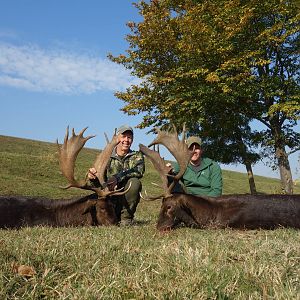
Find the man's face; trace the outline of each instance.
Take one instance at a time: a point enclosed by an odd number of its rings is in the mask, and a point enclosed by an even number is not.
[[[126,152],[129,151],[130,148],[132,144],[133,140],[133,135],[131,131],[126,131],[123,133],[118,135],[118,140],[121,142],[118,145],[119,149]]]
[[[200,160],[201,158],[202,153],[202,149],[201,149],[200,145],[199,145],[195,143],[193,143],[189,148],[189,149],[193,154],[191,158],[191,162],[196,162]]]

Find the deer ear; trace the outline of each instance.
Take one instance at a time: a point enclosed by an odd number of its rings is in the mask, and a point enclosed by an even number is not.
[[[96,205],[97,201],[95,200],[88,200],[86,203],[86,205],[82,214],[83,215],[89,212],[90,212],[91,208]]]

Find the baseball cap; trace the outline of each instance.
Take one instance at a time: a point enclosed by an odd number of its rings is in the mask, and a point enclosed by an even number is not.
[[[117,130],[117,134],[116,132],[117,136],[118,134],[122,134],[127,131],[131,131],[133,135],[133,131],[132,127],[131,127],[128,125],[124,125],[120,126]]]
[[[196,136],[192,136],[188,138],[186,142],[186,143],[188,147],[189,148],[193,143],[194,145],[194,143],[199,145],[200,147],[202,143],[202,142],[201,138],[200,138]]]

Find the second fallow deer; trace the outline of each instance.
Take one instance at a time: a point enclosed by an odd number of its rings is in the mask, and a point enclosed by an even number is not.
[[[198,196],[181,193],[173,193],[174,184],[181,178],[185,171],[191,157],[191,153],[184,141],[185,137],[184,130],[181,142],[175,129],[173,133],[157,130],[158,136],[149,146],[156,144],[161,144],[165,146],[176,159],[180,168],[180,172],[175,176],[173,176],[173,183],[169,185],[169,176],[165,161],[160,156],[158,153],[141,144],[140,149],[149,159],[159,174],[162,181],[163,194],[156,197],[148,197],[147,200],[163,199],[156,228],[160,231],[170,230],[181,224],[191,227],[198,228],[204,228],[208,227],[219,228],[258,229],[256,228],[271,229],[282,227],[300,228],[300,195],[245,195],[241,194],[227,195],[216,197]]]

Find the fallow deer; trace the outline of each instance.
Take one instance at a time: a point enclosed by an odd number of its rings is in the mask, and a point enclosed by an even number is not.
[[[139,149],[148,157],[159,174],[162,181],[163,194],[156,197],[146,197],[147,200],[163,199],[157,223],[157,230],[162,231],[169,230],[175,228],[178,224],[183,224],[190,227],[199,228],[213,227],[214,228],[224,228],[226,227],[244,229],[273,229],[279,227],[285,227],[300,228],[300,195],[246,195],[241,194],[225,195],[217,197],[197,196],[189,194],[177,193],[172,192],[174,186],[184,173],[189,162],[191,154],[185,142],[185,129],[183,129],[183,137],[181,141],[178,139],[178,135],[175,128],[173,133],[157,130],[158,136],[149,146],[160,144],[165,146],[178,162],[181,171],[175,176],[173,176],[173,181],[169,186],[168,173],[168,169],[165,162],[158,153],[141,144]]]
[[[96,194],[67,200],[56,200],[37,197],[11,196],[0,196],[0,228],[19,228],[25,226],[35,226],[39,225],[46,226],[59,226],[108,225],[112,225],[117,223],[117,219],[113,205],[108,198],[112,195],[121,195],[127,192],[130,187],[123,192],[122,189],[110,191],[106,185],[105,180],[105,170],[109,161],[112,151],[119,142],[115,134],[110,142],[109,142],[106,136],[107,145],[97,157],[94,164],[101,187],[97,188],[93,187],[88,184],[86,179],[81,181],[75,179],[74,174],[75,162],[78,154],[85,145],[86,141],[95,136],[82,137],[87,128],[84,128],[77,136],[73,128],[71,137],[69,140],[69,128],[67,128],[63,145],[59,145],[57,140],[60,169],[63,175],[67,179],[68,184],[64,189],[73,187],[92,191]]]

